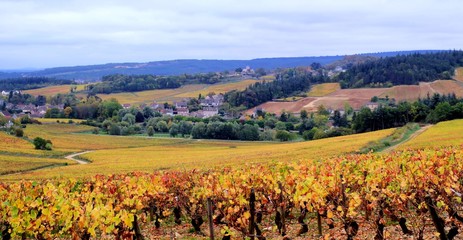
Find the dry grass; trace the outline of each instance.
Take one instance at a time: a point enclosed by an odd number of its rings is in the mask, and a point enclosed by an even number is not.
[[[27,156],[0,155],[0,166],[3,166],[0,169],[0,175],[8,174],[32,170],[45,167],[50,167],[68,165],[77,164],[73,161],[64,159],[48,158],[40,158]]]
[[[56,86],[51,86],[42,88],[27,90],[23,92],[36,96],[38,95],[51,96],[58,94],[58,93],[65,94],[70,92],[71,87],[75,86],[78,88],[75,90],[80,91],[84,90],[84,89],[86,85],[60,85]]]
[[[1,153],[12,154],[17,154],[38,155],[44,155],[45,151],[38,151],[34,149],[34,145],[30,142],[24,139],[9,135],[2,131],[0,131],[0,155]]]
[[[308,96],[311,97],[320,97],[325,96],[334,92],[340,89],[340,87],[339,83],[323,83],[325,84],[320,84],[314,85],[308,93]]]
[[[164,139],[157,142],[152,146],[132,148],[123,147],[118,149],[99,150],[83,155],[83,157],[93,162],[86,165],[75,165],[37,171],[19,175],[4,176],[3,179],[30,179],[64,177],[83,177],[98,174],[123,173],[134,171],[152,171],[162,169],[187,169],[198,168],[205,169],[219,166],[236,165],[247,163],[253,163],[279,161],[285,162],[312,159],[321,159],[356,151],[371,141],[380,139],[392,133],[393,129],[374,132],[305,142],[288,143],[260,142],[220,141],[198,140],[184,140]],[[99,138],[96,142],[111,142],[112,147],[123,144],[114,142],[121,142],[134,141],[127,137],[113,137],[107,136],[107,140]],[[82,142],[81,148],[91,149],[94,141],[86,135],[89,142]]]
[[[110,149],[119,148],[129,148],[155,145],[166,141],[170,141],[170,139],[151,139],[143,137],[126,137],[103,135],[83,134],[80,132],[89,132],[94,128],[92,127],[84,125],[64,124],[46,124],[42,125],[29,125],[25,130],[25,135],[32,139],[38,136],[52,141],[53,145],[53,151],[64,153],[78,152],[88,150]]]
[[[182,100],[182,97],[177,96],[182,94],[196,91],[205,89],[209,85],[203,84],[194,84],[190,85],[186,85],[176,89],[155,90],[136,92],[129,92],[110,94],[98,94],[103,100],[107,100],[113,98],[117,99],[121,104],[135,104],[150,103],[154,101],[159,102],[170,102]]]
[[[454,78],[455,80],[463,82],[463,67],[460,67],[455,70],[455,74]]]
[[[79,119],[75,119],[57,118],[38,118],[37,120],[43,124],[54,124],[59,122],[60,123],[67,123],[71,120],[75,123],[80,123],[85,120]]]
[[[263,82],[260,80],[246,79],[248,80],[236,81],[238,82],[233,82],[222,84],[218,84],[210,85],[207,87],[203,89],[191,92],[183,93],[178,95],[178,97],[184,98],[193,97],[197,97],[200,93],[203,97],[209,93],[216,93],[214,94],[225,93],[234,90],[243,90],[250,85],[251,85],[257,82]]]
[[[121,104],[127,104],[138,105],[144,103],[150,103],[154,101],[164,103],[162,102],[167,102],[171,103],[174,101],[179,101],[185,98],[189,98],[196,97],[200,94],[204,96],[212,92],[216,94],[223,93],[233,90],[244,90],[248,86],[262,80],[256,80],[249,79],[245,80],[239,81],[220,84],[209,85],[205,84],[194,84],[186,85],[176,89],[155,90],[136,92],[130,92],[110,94],[99,94],[98,96],[105,100],[113,98],[117,99]]]
[[[414,148],[421,148],[451,146],[457,146],[463,144],[463,120],[454,120],[450,121],[441,122],[431,127],[421,134],[415,138],[405,143],[399,147],[399,149]]]

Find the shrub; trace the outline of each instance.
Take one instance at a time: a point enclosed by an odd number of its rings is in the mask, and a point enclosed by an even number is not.
[[[33,141],[33,143],[35,147],[35,149],[42,150],[52,150],[52,142],[50,140],[46,140],[40,137],[36,137]]]
[[[20,128],[16,128],[15,131],[15,136],[18,137],[23,137],[24,135],[24,131]]]
[[[148,137],[149,135],[150,137],[154,135],[154,128],[151,126],[149,126],[147,130]]]

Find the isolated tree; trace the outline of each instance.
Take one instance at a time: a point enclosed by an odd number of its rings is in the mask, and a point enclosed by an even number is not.
[[[33,143],[35,147],[35,149],[42,150],[51,150],[52,148],[52,142],[50,140],[46,140],[40,137],[36,137],[33,141]]]
[[[147,130],[148,137],[149,135],[150,137],[153,136],[155,132],[153,126],[149,126]]]

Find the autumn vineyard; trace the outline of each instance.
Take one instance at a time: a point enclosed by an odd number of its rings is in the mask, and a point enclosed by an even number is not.
[[[353,239],[360,235],[376,239],[389,239],[393,233],[403,237],[412,236],[416,239],[424,239],[428,236],[437,236],[441,239],[452,239],[458,234],[463,222],[461,201],[463,172],[463,147],[449,147],[435,150],[406,150],[386,155],[365,154],[361,155],[352,154],[321,161],[264,164],[208,170],[172,171],[115,175],[98,175],[86,180],[57,180],[25,181],[10,183],[0,183],[0,215],[1,235],[3,239],[20,238],[53,239],[60,238],[85,239],[107,237],[119,239],[144,239],[151,229],[163,228],[169,220],[178,224],[188,221],[196,233],[213,237],[210,230],[216,228],[215,237],[225,239],[236,238],[267,239],[262,228],[273,225],[278,235],[288,235],[287,227],[298,228],[291,237],[304,236],[308,238],[319,235],[329,239]],[[392,233],[392,228],[400,229],[400,232]]]

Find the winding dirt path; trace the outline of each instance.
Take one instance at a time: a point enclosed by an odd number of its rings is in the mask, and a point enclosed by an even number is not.
[[[387,153],[388,153],[394,150],[399,146],[415,138],[419,135],[425,131],[429,128],[433,126],[434,125],[427,125],[423,127],[422,127],[411,135],[410,136],[409,138],[404,141],[397,144],[388,148],[387,148],[380,152]]]
[[[86,154],[94,151],[84,151],[86,152],[81,152],[72,154],[65,157],[66,159],[74,161],[78,163],[79,164],[86,164],[90,163],[90,162],[74,158],[77,156],[85,154]]]

